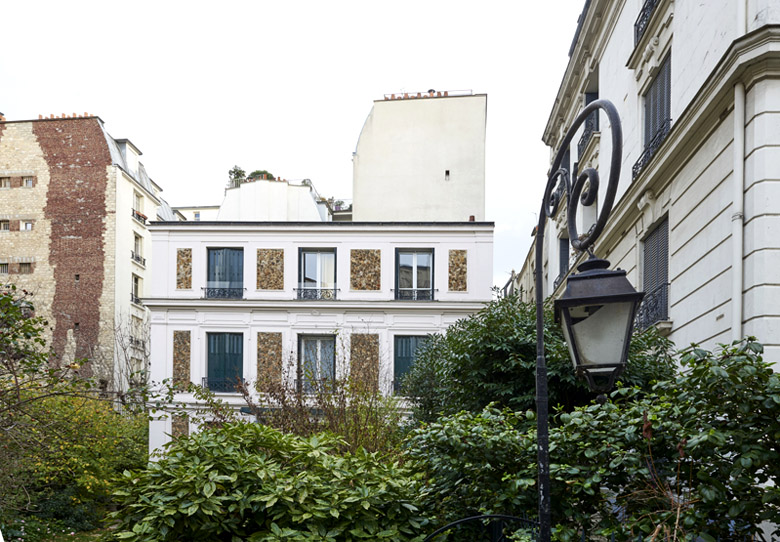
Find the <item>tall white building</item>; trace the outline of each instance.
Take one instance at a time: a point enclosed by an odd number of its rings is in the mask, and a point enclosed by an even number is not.
[[[726,0],[710,4],[683,0],[592,0],[586,3],[572,47],[569,63],[542,137],[554,154],[577,113],[594,98],[610,99],[617,108],[623,123],[623,158],[618,197],[610,220],[596,247],[596,253],[627,271],[631,282],[647,293],[637,324],[659,326],[679,347],[695,342],[709,348],[750,334],[766,344],[768,359],[780,360],[780,286],[775,276],[780,260],[780,242],[774,233],[780,226],[780,175],[780,5],[774,0]],[[572,259],[567,247],[564,205],[546,233],[544,269],[534,270],[533,248],[510,288],[524,286],[524,294],[533,296],[533,272],[543,272],[545,295],[559,295]],[[563,166],[576,172],[595,166],[605,179],[613,144],[604,114],[592,116],[572,142]],[[579,231],[587,231],[595,218],[595,209],[578,208]]]

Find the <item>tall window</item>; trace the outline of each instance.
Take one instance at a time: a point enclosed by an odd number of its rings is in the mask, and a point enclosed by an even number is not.
[[[396,249],[396,299],[403,300],[433,300],[433,249],[416,250]]]
[[[207,377],[204,385],[210,390],[216,392],[232,392],[237,391],[237,386],[243,377],[243,333],[207,333]]]
[[[0,177],[0,188],[11,188],[11,181],[10,177]]]
[[[665,58],[644,98],[645,130],[644,129],[645,148],[654,142],[652,141],[659,137],[664,138],[669,129],[670,119],[670,96],[671,92],[670,81],[670,55]]]
[[[25,220],[21,222],[21,228],[19,228],[23,231],[32,231],[33,229],[33,221],[29,220]]]
[[[415,361],[418,348],[423,345],[427,338],[426,336],[395,336],[394,343],[394,370],[393,389],[394,393],[398,393],[402,392],[402,387],[403,377],[408,373]]]
[[[335,376],[335,336],[328,336],[300,335],[299,340],[299,357],[297,383],[297,389],[305,393],[311,393],[316,391],[318,385],[333,380]]]
[[[243,248],[209,248],[208,253],[207,284],[205,291],[205,298],[223,298],[238,299],[243,298]]]
[[[134,303],[139,304],[141,303],[140,299],[142,292],[141,278],[133,273],[132,277],[131,292],[131,301]]]
[[[657,322],[668,320],[668,263],[669,259],[668,240],[668,218],[665,218],[648,236],[644,241],[643,268],[643,288],[646,294],[638,313],[637,320],[637,327],[643,329]]]
[[[336,299],[336,249],[300,249],[299,278],[298,299]]]
[[[569,269],[569,238],[559,238],[559,277],[562,277],[566,275]]]
[[[33,186],[33,177],[24,177],[23,180],[23,186],[27,188],[32,188]]]
[[[0,220],[0,231],[9,231],[10,229],[10,221],[8,220]]]

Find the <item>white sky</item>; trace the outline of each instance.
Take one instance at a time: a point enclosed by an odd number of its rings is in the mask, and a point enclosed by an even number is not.
[[[128,138],[141,149],[148,174],[164,189],[163,197],[173,206],[220,204],[229,169],[237,163],[247,171],[264,168],[286,179],[310,178],[320,195],[351,199],[352,153],[373,101],[395,91],[466,90],[488,94],[486,169],[487,196],[486,219],[495,222],[494,284],[503,286],[513,268],[519,271],[530,244],[549,164],[549,151],[540,140],[568,59],[567,54],[584,0],[446,1],[224,1],[89,2],[77,0],[47,2],[30,0],[4,2],[0,67],[0,109],[8,120],[38,119],[38,114],[99,114],[113,138]]]

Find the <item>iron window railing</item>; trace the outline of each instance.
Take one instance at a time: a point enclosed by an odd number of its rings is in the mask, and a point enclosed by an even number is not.
[[[131,259],[143,266],[145,266],[146,260],[146,259],[139,254],[134,250],[131,250]]]
[[[136,294],[131,292],[130,296],[131,298],[131,302],[138,305],[142,305],[141,300]]]
[[[206,287],[202,289],[204,293],[204,298],[209,299],[243,299],[245,288],[214,287]]]
[[[329,378],[306,378],[302,379],[295,379],[294,384],[298,393],[310,394],[332,390],[333,380]]]
[[[643,5],[635,22],[634,27],[634,45],[636,46],[644,35],[650,20],[657,6],[660,2],[660,0],[646,0]]]
[[[428,288],[426,289],[397,289],[395,293],[396,300],[430,301],[434,300],[434,290]]]
[[[132,217],[134,218],[143,224],[146,224],[147,218],[147,216],[140,212],[132,208],[131,213]]]
[[[582,158],[584,152],[594,133],[599,130],[599,118],[598,111],[595,111],[589,115],[585,121],[583,133],[578,143],[578,157]]]
[[[668,283],[663,283],[651,291],[646,293],[644,298],[637,312],[635,320],[635,328],[640,331],[644,330],[658,322],[668,320]]]
[[[142,349],[145,347],[145,341],[131,336],[130,338],[129,336],[129,343],[131,347]]]
[[[660,127],[647,145],[632,169],[632,179],[636,179],[636,178],[651,160],[666,138],[671,128],[671,119],[668,118],[663,121]]]
[[[335,300],[337,297],[337,289],[333,288],[309,288],[303,287],[301,288],[296,288],[297,299],[302,300]]]
[[[202,377],[202,387],[208,389],[213,392],[222,393],[239,393],[241,387],[244,383],[244,379],[235,377],[234,378],[210,379],[207,377]]]

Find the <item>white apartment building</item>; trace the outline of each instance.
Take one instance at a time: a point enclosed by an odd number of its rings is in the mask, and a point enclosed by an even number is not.
[[[570,52],[570,60],[543,135],[553,157],[577,113],[589,102],[599,97],[613,101],[623,121],[622,167],[617,199],[611,218],[596,247],[597,255],[626,270],[633,284],[647,293],[638,321],[638,326],[658,325],[680,347],[696,342],[708,348],[752,334],[765,344],[767,360],[780,360],[780,290],[775,271],[780,265],[780,242],[775,234],[780,225],[780,129],[780,5],[774,0],[728,0],[706,3],[685,0],[591,0],[586,2]],[[536,271],[533,246],[520,273],[512,278],[506,290],[522,288],[524,296],[534,297],[533,273],[543,272],[545,295],[558,296],[575,256],[569,253],[564,205],[546,231],[544,268]],[[594,166],[605,180],[613,144],[604,113],[590,117],[573,141],[562,166],[575,173]],[[579,231],[586,231],[594,221],[596,209],[578,208]]]

